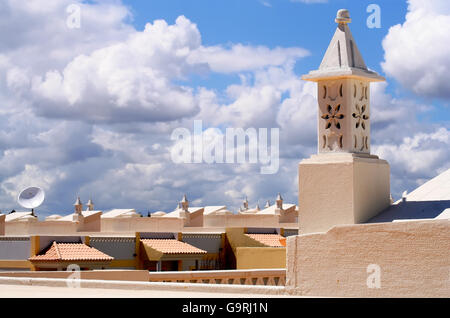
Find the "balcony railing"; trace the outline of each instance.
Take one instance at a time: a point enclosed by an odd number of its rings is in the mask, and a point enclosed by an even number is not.
[[[176,271],[154,272],[149,272],[149,282],[168,282],[191,283],[222,284],[247,285],[280,286],[285,286],[286,280],[286,269],[253,269],[251,270],[230,270],[198,271]]]

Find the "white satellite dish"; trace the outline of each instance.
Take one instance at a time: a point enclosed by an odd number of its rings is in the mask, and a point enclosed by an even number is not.
[[[18,198],[18,202],[22,207],[27,208],[34,210],[33,209],[39,206],[43,203],[45,197],[45,193],[44,192],[41,188],[32,186],[33,187],[28,187],[22,190],[19,195]]]

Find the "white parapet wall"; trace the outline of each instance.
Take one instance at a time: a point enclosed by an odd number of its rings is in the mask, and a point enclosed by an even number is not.
[[[150,282],[168,282],[191,283],[225,284],[242,285],[285,286],[286,268],[278,268],[276,269],[257,269],[235,270],[214,270],[192,271],[175,271],[149,272],[148,274]]]
[[[297,295],[335,297],[450,297],[450,220],[430,220],[424,221],[348,225],[335,226],[326,233],[315,233],[289,237],[287,244],[287,289],[289,293]]]
[[[260,215],[256,214],[246,215],[231,214],[229,215],[204,215],[203,226],[206,228],[232,228],[237,227],[241,228],[244,227],[262,227],[279,228],[279,215]]]
[[[274,296],[281,295],[285,295],[285,287],[279,286],[260,286],[238,285],[216,284],[184,283],[150,282],[113,281],[77,279],[61,279],[10,277],[0,277],[0,285],[44,286],[49,287],[71,288],[76,287],[80,288],[80,295],[83,295],[83,288],[95,288],[121,290],[136,290],[175,291],[190,293],[191,292],[196,292],[211,293],[211,297],[222,294],[241,294]],[[101,292],[98,296],[101,297]]]
[[[77,233],[78,227],[77,222],[63,222],[54,220],[56,221],[31,221],[33,222],[26,221],[6,222],[5,227],[5,235],[61,235],[69,233]]]
[[[183,219],[179,218],[143,217],[137,217],[133,218],[101,218],[101,232],[181,232],[183,228]]]
[[[142,281],[149,282],[149,272],[146,270],[113,270],[109,269],[107,270],[84,270],[76,273],[77,278],[85,280],[120,281]],[[69,279],[74,276],[72,271],[0,271],[0,277],[30,278],[51,279]]]

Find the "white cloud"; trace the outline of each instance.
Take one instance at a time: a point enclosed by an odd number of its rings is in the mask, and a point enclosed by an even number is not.
[[[282,102],[281,107],[277,115],[277,121],[280,126],[285,128],[282,136],[285,140],[285,146],[299,144],[303,146],[309,146],[315,149],[317,137],[317,100],[315,83],[301,83],[298,81],[297,85],[291,90],[290,98],[287,98]]]
[[[45,189],[50,189],[58,178],[64,178],[64,173],[55,173],[55,171],[48,172],[41,169],[35,165],[31,165],[27,164],[22,172],[12,177],[7,179],[2,182],[2,189],[9,195],[13,197],[17,197],[21,190],[27,187],[31,184],[37,185]]]
[[[450,131],[445,128],[441,127],[430,133],[425,133],[421,132],[416,134],[411,137],[404,137],[402,143],[398,144],[383,144],[375,147],[374,151],[383,158],[388,160],[390,164],[400,170],[406,170],[414,174],[418,173],[426,175],[429,168],[433,167],[441,169],[450,166],[448,159],[450,155]]]
[[[405,23],[393,26],[383,41],[383,47],[385,51],[385,60],[382,64],[383,69],[388,75],[393,77],[404,86],[417,94],[429,97],[450,98],[450,47],[447,43],[450,43],[450,6],[448,0],[434,0],[428,1],[410,0]]]
[[[202,47],[197,50],[193,51],[189,58],[190,63],[207,63],[212,71],[223,73],[232,73],[244,71],[252,71],[271,66],[279,66],[296,60],[310,54],[307,50],[300,48],[283,48],[277,47],[272,49],[262,46],[245,46],[241,44],[236,44],[228,48],[221,46]]]
[[[149,122],[174,120],[195,115],[199,110],[198,99],[191,87],[174,84],[174,81],[184,80],[194,73],[214,72],[227,73],[262,70],[272,66],[294,65],[296,59],[306,56],[309,52],[300,48],[278,48],[271,49],[261,46],[254,47],[237,44],[227,48],[220,46],[206,47],[201,45],[201,37],[196,25],[181,15],[172,26],[161,20],[146,24],[145,31],[130,33],[125,41],[98,49],[87,55],[78,55],[62,71],[54,70],[49,71],[43,76],[34,76],[32,82],[32,97],[35,101],[35,110],[39,116],[105,122],[119,122],[142,121]],[[246,102],[243,91],[235,104],[230,106],[229,112],[241,107],[241,103],[262,102],[259,108],[262,114],[265,109],[262,105],[269,107],[280,98],[269,88],[256,92],[247,92],[248,97]],[[8,83],[13,87],[27,84],[26,79],[17,72]],[[230,95],[237,94],[230,88]],[[259,115],[248,111],[247,114]]]
[[[220,104],[219,98],[215,92],[206,90],[202,90],[199,95],[201,112],[195,117],[204,120],[212,126],[217,126],[226,124],[232,127],[264,127],[268,128],[275,127],[287,127],[287,119],[291,120],[291,116],[295,111],[305,110],[308,118],[311,114],[315,114],[315,109],[310,110],[304,107],[303,98],[314,98],[315,90],[311,84],[307,84],[305,90],[305,82],[299,79],[293,71],[291,63],[287,62],[281,67],[272,66],[254,72],[250,75],[246,75],[241,76],[241,83],[229,85],[225,91],[226,101]],[[292,104],[296,109],[289,112],[286,108],[288,104]],[[284,94],[288,94],[289,98],[282,98]],[[287,133],[292,134],[289,129]]]
[[[89,55],[79,55],[65,67],[63,71],[50,71],[43,77],[33,78],[32,92],[38,97],[36,106],[38,114],[49,117],[72,117],[78,119],[101,121],[168,121],[196,114],[197,108],[191,88],[173,85],[170,81],[184,77],[193,65],[187,64],[186,58],[191,50],[200,45],[200,35],[195,25],[181,15],[174,25],[169,25],[164,21],[160,20],[147,24],[144,31],[131,34],[126,41],[96,50]]]
[[[382,158],[388,160],[391,170],[391,191],[397,200],[404,190],[411,191],[430,179],[450,168],[450,163],[448,159],[450,156],[450,130],[442,127],[438,128],[430,132],[420,132],[412,135],[412,137],[404,137],[402,142],[398,144],[383,144],[373,146],[374,152]]]
[[[25,1],[3,0],[0,4],[0,29],[2,33],[2,40],[0,44],[0,53],[8,56],[12,64],[21,66],[41,72],[45,72],[49,69],[62,67],[79,54],[84,54],[96,49],[125,39],[134,29],[124,21],[131,17],[129,10],[118,2],[111,1],[105,2],[84,3],[79,0],[65,0],[53,1],[41,0]],[[81,20],[81,29],[70,29],[66,24],[69,14],[65,9],[72,4],[80,6]]]
[[[401,193],[405,190],[411,191],[426,181],[450,167],[448,160],[450,156],[450,131],[437,123],[432,123],[419,119],[425,115],[433,108],[428,105],[422,105],[413,100],[396,98],[385,92],[389,83],[371,83],[371,132],[372,143],[371,152],[388,161],[391,169],[391,192],[395,198],[399,198]]]

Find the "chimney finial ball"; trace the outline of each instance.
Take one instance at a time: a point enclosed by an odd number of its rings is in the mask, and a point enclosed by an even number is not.
[[[344,23],[342,24],[350,23],[351,21],[349,11],[346,9],[342,9],[338,10],[335,21],[337,23]]]

